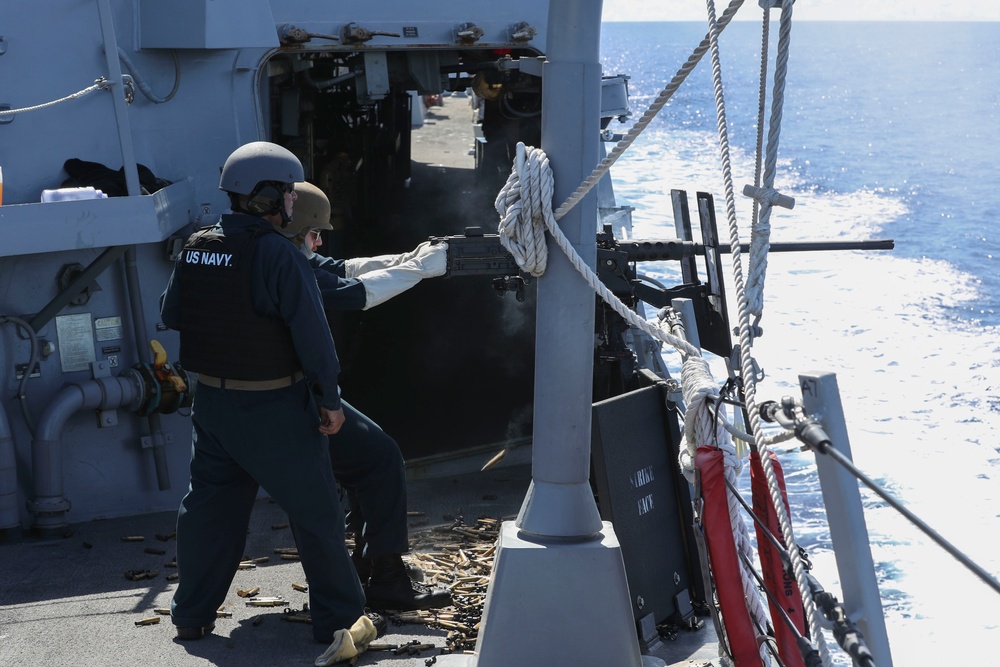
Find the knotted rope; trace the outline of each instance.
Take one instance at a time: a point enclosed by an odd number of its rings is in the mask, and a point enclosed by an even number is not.
[[[640,317],[613,294],[579,255],[558,225],[556,216],[550,206],[534,203],[547,192],[551,202],[552,188],[551,168],[543,150],[518,142],[517,154],[512,172],[495,201],[495,206],[502,219],[498,228],[503,246],[531,260],[531,264],[520,265],[523,270],[537,276],[542,275],[547,260],[546,231],[593,290],[630,324],[651,336],[696,357],[700,357],[700,351],[685,341],[662,330]]]

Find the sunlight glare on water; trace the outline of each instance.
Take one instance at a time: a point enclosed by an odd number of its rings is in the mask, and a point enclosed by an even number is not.
[[[997,507],[998,448],[996,437],[1000,422],[1000,328],[956,317],[957,307],[981,300],[981,281],[940,259],[899,257],[892,251],[770,253],[764,295],[763,335],[752,349],[766,376],[757,389],[758,402],[799,395],[796,376],[805,371],[831,371],[837,376],[855,460],[858,466],[990,572],[1000,572],[1000,558],[991,544],[1000,526]],[[1000,598],[864,488],[870,534],[896,665],[957,664],[980,657],[995,642]],[[730,241],[716,137],[710,133],[678,129],[668,138],[662,129],[641,138],[613,169],[617,203],[634,206],[633,239],[674,238],[670,188],[686,189],[691,203],[697,190],[713,192],[722,242]],[[900,195],[863,190],[840,193],[812,187],[782,170],[779,190],[796,198],[795,208],[773,210],[771,242],[884,239],[893,222],[908,214],[908,204]],[[812,471],[812,456],[786,444],[785,468],[796,509],[793,518],[800,543],[809,551],[823,586],[838,594],[839,581]],[[668,285],[680,283],[677,266],[660,262],[641,265],[640,271]],[[752,157],[734,148],[735,191],[753,178]],[[750,204],[739,194],[736,203],[741,242],[749,241]],[[724,256],[731,323],[738,322],[730,255]],[[664,353],[670,368],[680,368],[676,353]],[[750,255],[740,255],[745,276]]]

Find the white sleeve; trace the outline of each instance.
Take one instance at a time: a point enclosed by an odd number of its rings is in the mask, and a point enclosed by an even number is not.
[[[447,259],[447,244],[437,244],[421,250],[417,255],[406,261],[386,268],[378,268],[356,276],[365,287],[366,295],[365,310],[380,304],[414,286],[424,278],[445,275]]]
[[[426,253],[431,246],[430,242],[426,241],[417,246],[414,250],[400,254],[390,254],[371,257],[354,258],[345,260],[345,270],[347,278],[356,278],[371,271],[389,268],[403,264]],[[447,244],[436,244],[446,246]]]

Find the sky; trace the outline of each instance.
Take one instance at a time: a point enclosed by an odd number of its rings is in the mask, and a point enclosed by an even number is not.
[[[793,18],[797,20],[940,20],[958,21],[1000,21],[1000,0],[866,0],[797,0],[793,8]],[[707,15],[706,4],[703,0],[603,0],[603,21],[705,21]],[[746,0],[736,19],[759,20],[761,11],[756,0]],[[717,15],[721,15],[730,0],[714,0]]]

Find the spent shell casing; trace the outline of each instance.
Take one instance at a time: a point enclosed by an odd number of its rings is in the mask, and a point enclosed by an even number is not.
[[[272,607],[277,606],[288,606],[289,602],[279,597],[259,597],[255,598],[247,599],[246,605],[249,606]]]
[[[503,460],[507,452],[506,448],[500,451],[485,464],[483,466],[479,472],[484,472],[494,467]]]
[[[155,608],[154,607],[153,612],[159,615],[170,615],[170,609],[168,608]]]
[[[160,616],[155,616],[153,617],[147,617],[135,622],[135,626],[142,626],[158,624],[160,621]]]
[[[284,621],[311,624],[311,615],[307,613],[298,612],[294,613],[289,613],[285,614],[280,618]]]
[[[395,651],[399,646],[399,644],[381,643],[376,643],[374,642],[369,644],[367,650],[372,651]]]
[[[140,542],[145,540],[145,537],[140,535],[133,535],[129,536],[123,536],[120,541],[127,542]]]
[[[165,555],[166,551],[167,550],[159,548],[153,547],[146,547],[144,550],[145,553],[155,555]]]
[[[307,592],[308,590],[308,586],[297,583],[292,583],[292,588],[296,590],[297,591],[303,592]]]

